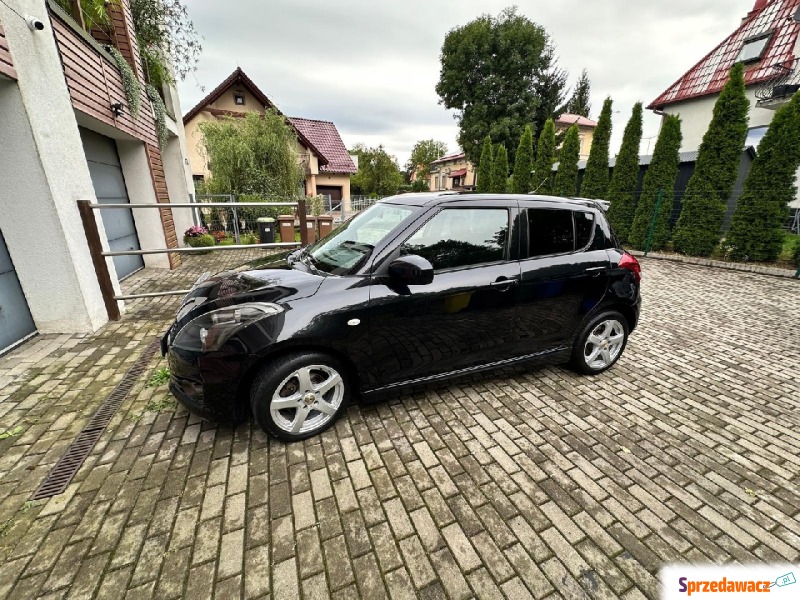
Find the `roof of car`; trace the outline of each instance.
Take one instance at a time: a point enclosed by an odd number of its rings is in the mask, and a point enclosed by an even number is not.
[[[451,192],[424,192],[420,193],[408,193],[382,198],[380,202],[396,204],[406,204],[414,206],[429,206],[450,203],[465,200],[476,201],[485,200],[490,201],[500,199],[515,199],[522,202],[549,202],[563,204],[570,204],[578,206],[588,206],[597,208],[600,201],[582,198],[570,198],[531,194],[482,194]]]

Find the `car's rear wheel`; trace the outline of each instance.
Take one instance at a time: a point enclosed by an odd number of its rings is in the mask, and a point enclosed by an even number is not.
[[[315,352],[304,354],[289,354],[278,358],[264,367],[255,378],[251,391],[251,405],[256,421],[264,431],[284,441],[296,441],[317,435],[332,425],[345,409],[349,401],[351,392],[346,370],[339,360],[325,354]]]
[[[595,316],[582,330],[574,344],[571,362],[571,366],[579,372],[591,375],[601,373],[609,368],[619,359],[626,345],[629,333],[629,329],[627,321],[623,315],[616,311],[608,311]]]

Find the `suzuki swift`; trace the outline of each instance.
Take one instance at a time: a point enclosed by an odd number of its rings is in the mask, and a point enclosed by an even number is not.
[[[332,425],[350,402],[410,386],[520,362],[568,363],[579,372],[592,375],[608,369],[619,359],[637,322],[641,305],[639,263],[620,248],[598,201],[525,195],[430,194],[402,195],[383,199],[311,246],[286,254],[274,255],[244,270],[199,279],[182,302],[177,318],[162,339],[162,351],[169,356],[172,393],[193,412],[215,421],[235,423],[252,415],[263,430],[287,442],[316,435]]]

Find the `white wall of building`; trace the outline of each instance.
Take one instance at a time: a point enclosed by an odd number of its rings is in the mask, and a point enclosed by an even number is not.
[[[713,95],[689,100],[665,106],[664,112],[671,115],[678,114],[681,118],[681,128],[683,136],[681,151],[694,151],[698,149],[713,116],[713,109],[718,97],[717,93]],[[769,125],[776,111],[768,109],[756,107],[755,86],[747,89],[746,93],[751,106],[749,114],[749,127]]]
[[[55,42],[49,27],[49,21],[44,0],[15,0],[15,9],[22,14],[35,16],[47,24],[43,32],[31,31],[22,19],[0,3],[0,13],[19,79],[18,83],[4,82],[0,88],[0,145],[5,156],[0,157],[0,211],[4,235],[21,284],[39,332],[86,332],[96,330],[108,320],[77,207],[78,199],[95,200],[93,188]],[[107,259],[109,271],[115,273],[112,261]],[[99,223],[102,238],[105,233]]]

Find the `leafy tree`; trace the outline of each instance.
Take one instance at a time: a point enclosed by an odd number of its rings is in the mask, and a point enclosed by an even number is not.
[[[563,112],[589,117],[591,108],[590,99],[591,84],[586,69],[584,69],[569,100],[564,108]]]
[[[580,147],[579,130],[578,126],[573,124],[567,131],[563,145],[559,154],[559,164],[555,179],[553,193],[558,196],[567,197],[575,196],[577,191],[578,170],[578,166]]]
[[[202,123],[200,127],[212,174],[206,188],[210,193],[243,194],[284,197],[297,195],[302,188],[304,176],[295,147],[297,140],[295,133],[282,116],[270,109],[263,116],[252,112],[241,118],[227,117]]]
[[[452,29],[446,36],[442,47],[440,79],[436,86],[440,101],[446,108],[455,110],[459,126],[458,142],[471,162],[478,162],[481,143],[485,136],[507,147],[510,162],[514,164],[517,138],[526,124],[536,123],[538,107],[542,104],[542,98],[552,98],[552,88],[561,85],[557,69],[553,72],[555,60],[548,35],[541,26],[518,14],[515,8],[507,8],[497,16],[484,15],[462,26]]]
[[[707,256],[711,254],[719,242],[727,206],[727,202],[737,178],[741,153],[747,135],[749,102],[745,94],[745,86],[742,63],[736,63],[731,70],[729,79],[716,102],[711,122],[700,145],[694,172],[689,182],[683,199],[682,208],[673,236],[676,251],[696,256]]]
[[[165,83],[171,83],[172,75],[168,66],[170,62],[174,72],[182,81],[189,74],[195,71],[202,47],[200,37],[188,15],[187,8],[182,0],[130,0],[130,8],[140,52],[150,83],[157,87]],[[96,5],[103,5],[103,1],[89,0]]]
[[[650,164],[644,177],[642,190],[629,235],[629,242],[636,248],[644,249],[647,240],[659,194],[663,193],[662,203],[657,217],[650,249],[659,250],[668,242],[670,235],[669,223],[674,195],[674,189],[679,167],[679,151],[682,139],[680,118],[676,115],[667,115],[664,119]]]
[[[374,148],[358,144],[349,152],[358,156],[358,172],[351,178],[351,184],[356,193],[366,195],[388,196],[397,193],[403,181],[397,160],[394,156],[388,154],[382,145]]]
[[[631,116],[626,126],[620,150],[617,156],[606,196],[610,203],[608,214],[612,226],[622,242],[627,242],[628,234],[636,212],[638,179],[639,171],[639,150],[642,134],[642,103],[638,102],[634,105]]]
[[[430,174],[430,164],[434,161],[446,155],[447,153],[447,146],[445,142],[429,139],[418,141],[413,148],[409,159],[406,165],[406,171],[409,175],[416,172],[418,179],[426,179]]]
[[[789,215],[788,203],[796,197],[796,173],[800,163],[800,146],[797,142],[800,137],[800,93],[795,93],[790,102],[778,110],[758,147],[758,153],[752,164],[726,238],[726,243],[730,248],[731,257],[738,260],[755,261],[774,261],[780,252],[783,239],[782,227]]]
[[[478,168],[476,191],[480,193],[485,193],[490,192],[493,184],[492,177],[493,149],[490,137],[487,135],[484,140]]]
[[[581,197],[601,199],[605,197],[609,182],[609,151],[612,123],[612,99],[608,96],[603,104],[597,127],[594,132],[592,144],[582,182],[580,193]]]
[[[524,130],[519,142],[516,153],[514,167],[513,192],[520,194],[525,194],[531,191],[531,181],[533,166],[533,131],[530,125],[527,125]]]
[[[545,61],[550,65],[539,77],[534,87],[538,101],[532,126],[534,132],[541,132],[547,119],[555,117],[563,112],[563,106],[566,101],[568,72],[558,65],[554,44],[550,40],[546,45],[543,53]]]
[[[552,194],[553,188],[553,177],[552,168],[555,161],[556,150],[555,141],[555,127],[553,119],[549,118],[545,122],[540,135],[537,146],[536,159],[534,170],[532,191],[545,195]]]
[[[503,145],[499,145],[494,153],[494,157],[492,165],[492,186],[490,191],[494,193],[507,193],[507,184],[509,172],[509,168],[507,152]]]

